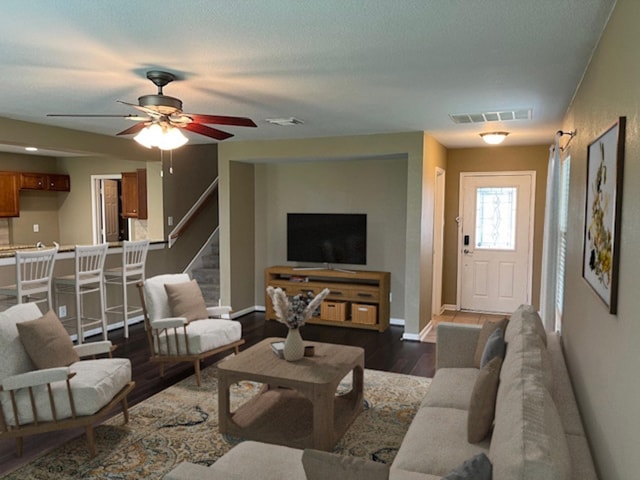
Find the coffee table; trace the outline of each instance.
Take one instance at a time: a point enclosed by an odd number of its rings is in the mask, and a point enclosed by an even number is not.
[[[305,341],[305,345],[314,345],[315,355],[292,363],[279,358],[271,350],[271,343],[284,340],[280,338],[268,338],[236,355],[218,363],[219,429],[221,433],[254,440],[300,448],[312,448],[330,451],[363,409],[364,349],[356,347]],[[249,380],[264,384],[259,392],[249,400],[230,412],[230,386],[241,380]],[[337,386],[351,371],[352,377],[352,389],[344,395],[336,395]]]

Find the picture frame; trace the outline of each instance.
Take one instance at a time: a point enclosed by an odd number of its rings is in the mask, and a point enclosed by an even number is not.
[[[585,209],[585,222],[583,246],[583,263],[582,274],[585,281],[603,302],[611,315],[617,313],[618,278],[621,220],[622,194],[625,142],[626,117],[619,117],[618,120],[588,146],[587,159],[587,175]]]

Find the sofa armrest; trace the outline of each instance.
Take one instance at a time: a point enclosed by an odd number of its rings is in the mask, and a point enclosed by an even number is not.
[[[209,478],[214,479],[215,471],[207,467],[200,465],[187,462],[182,462],[162,478],[165,480],[185,480],[200,479],[204,480]]]
[[[475,366],[474,361],[474,356],[481,328],[479,325],[472,325],[443,322],[437,325],[436,362],[436,370],[440,368],[471,368]]]

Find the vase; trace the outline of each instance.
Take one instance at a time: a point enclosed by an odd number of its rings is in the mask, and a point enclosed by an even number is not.
[[[290,361],[296,361],[302,359],[304,356],[304,344],[300,332],[299,328],[290,328],[287,335],[285,340],[283,349],[283,353],[285,360]]]

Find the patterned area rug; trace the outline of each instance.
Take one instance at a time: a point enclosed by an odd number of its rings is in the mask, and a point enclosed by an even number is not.
[[[213,366],[203,370],[203,387],[197,387],[193,376],[159,393],[130,409],[130,422],[123,426],[121,414],[96,427],[95,433],[97,449],[97,456],[89,459],[84,434],[2,478],[11,479],[159,479],[183,460],[209,466],[241,440],[218,434],[216,368]],[[365,370],[364,384],[365,409],[353,423],[334,451],[341,454],[368,458],[387,463],[392,461],[408,427],[430,383],[428,378]],[[232,410],[258,392],[261,385],[251,382],[240,382],[231,392]],[[347,375],[338,390],[346,393],[350,388],[351,375]]]

